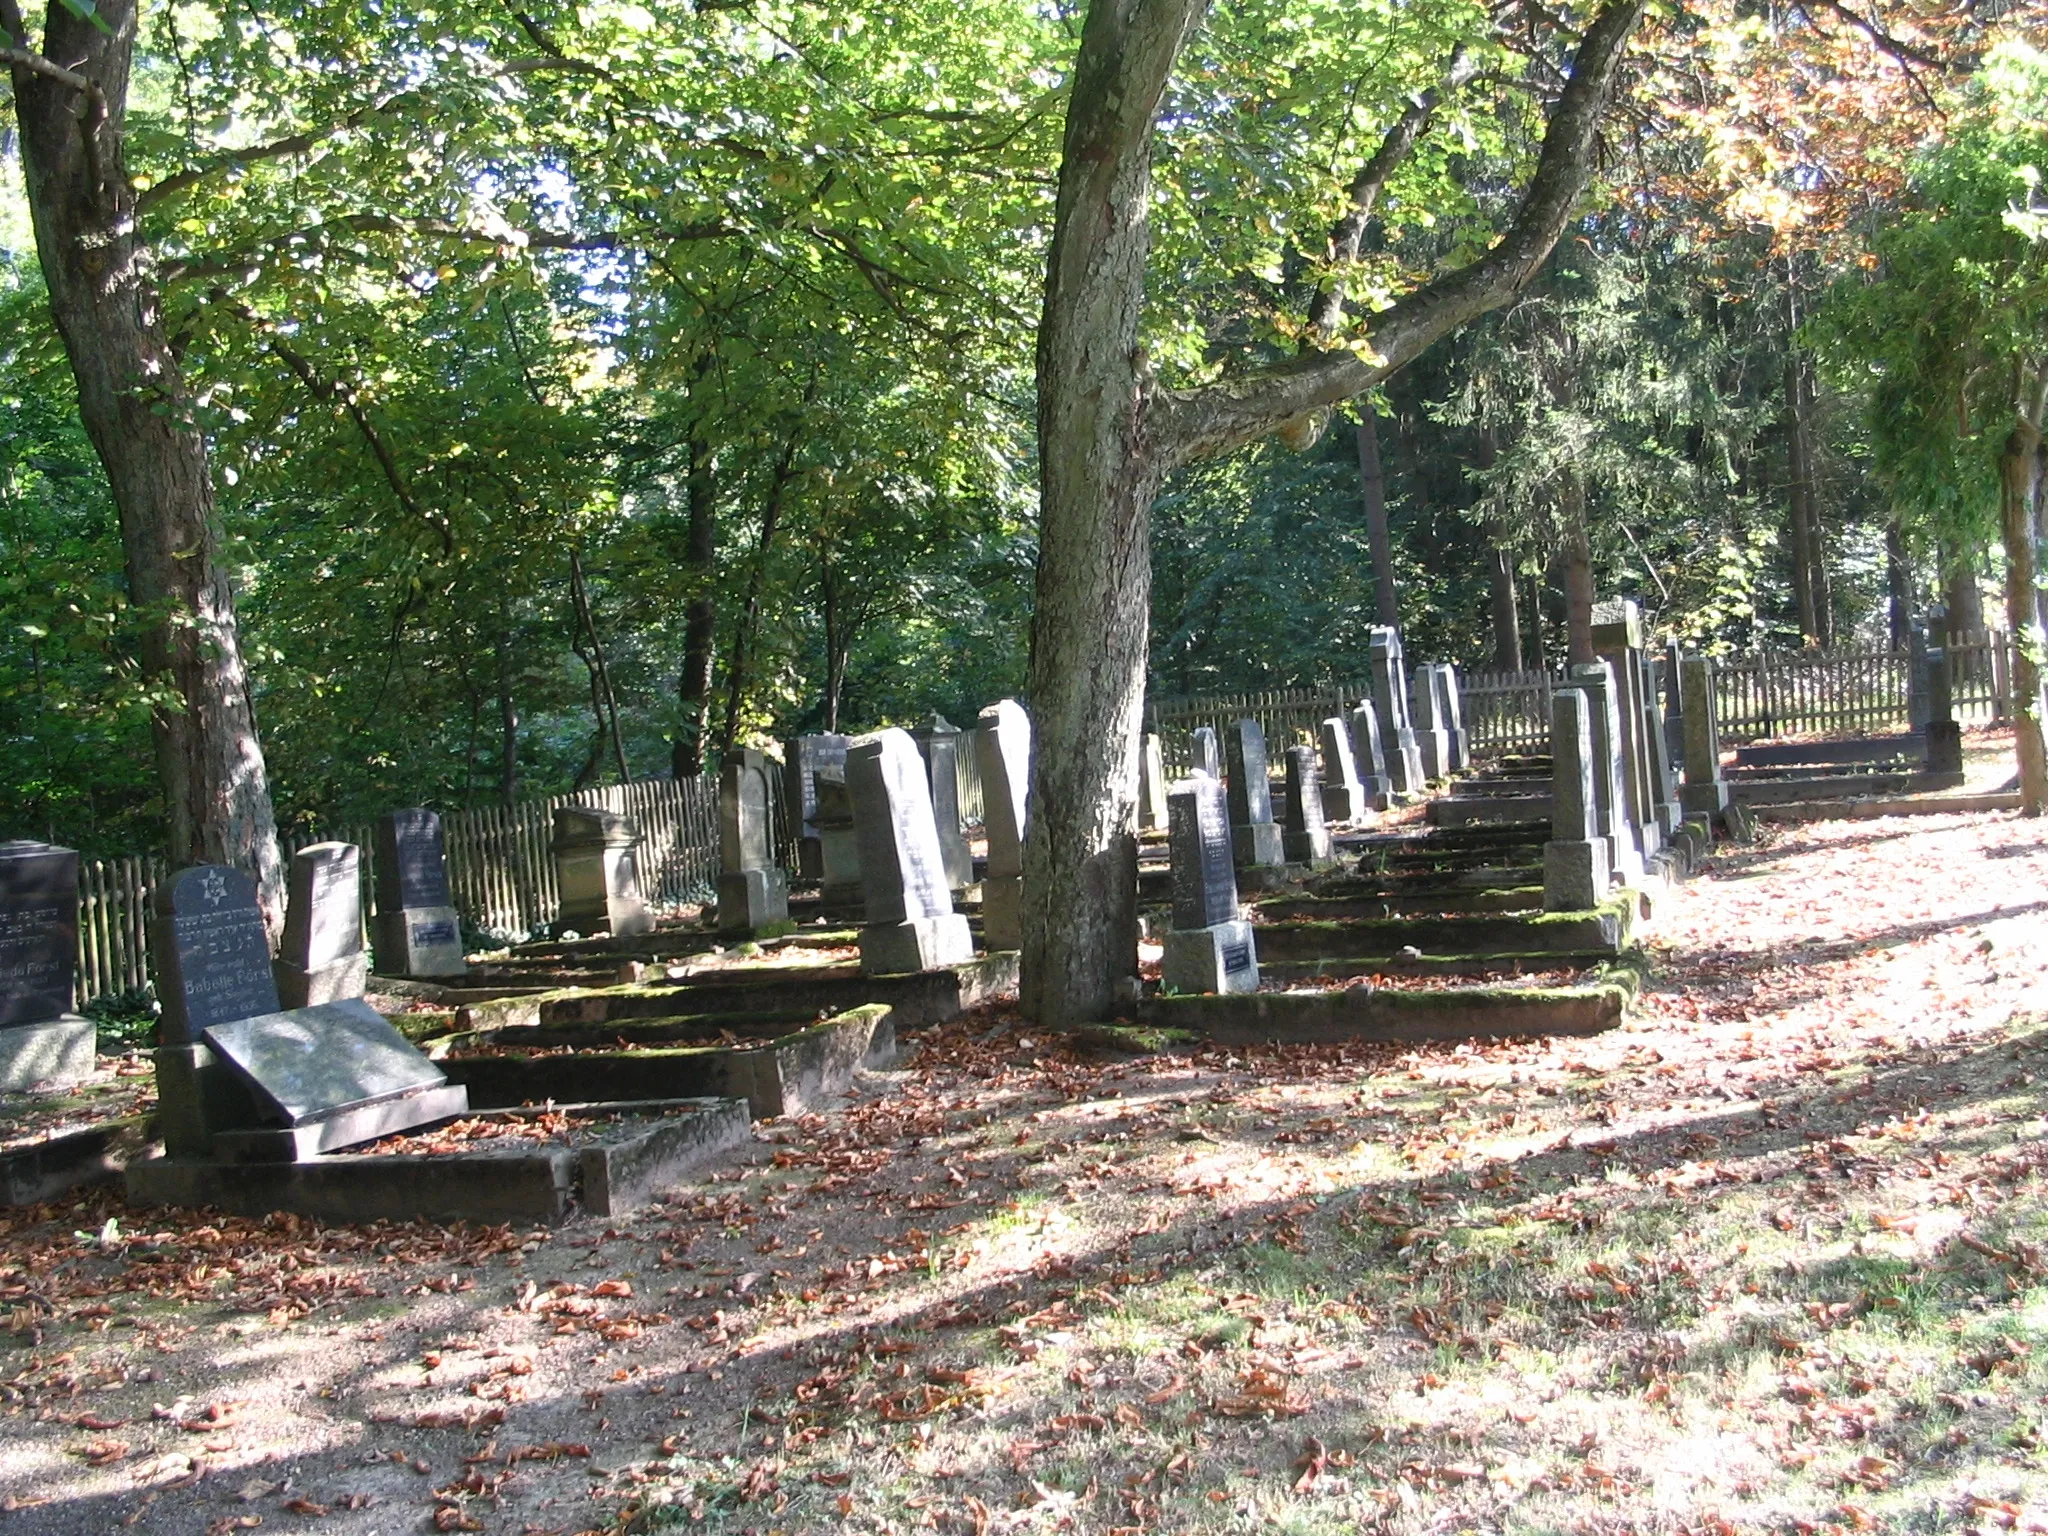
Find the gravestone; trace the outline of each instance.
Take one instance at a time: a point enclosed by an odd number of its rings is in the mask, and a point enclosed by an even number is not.
[[[1673,770],[1666,747],[1668,732],[1662,709],[1661,697],[1647,661],[1642,673],[1643,691],[1640,703],[1651,800],[1662,842],[1669,843],[1683,818],[1679,803],[1677,777]]]
[[[1319,727],[1324,808],[1330,822],[1350,823],[1363,820],[1369,808],[1365,787],[1361,781],[1350,727],[1342,716],[1324,718]]]
[[[852,799],[847,786],[844,759],[835,766],[820,767],[816,773],[818,804],[816,819],[821,856],[820,899],[826,917],[835,919],[859,921],[864,911],[859,852]]]
[[[1199,726],[1190,733],[1190,749],[1191,773],[1204,774],[1220,781],[1223,776],[1220,748],[1216,731],[1209,726]]]
[[[1380,738],[1392,791],[1398,795],[1421,794],[1425,784],[1424,766],[1416,736],[1407,712],[1408,690],[1405,663],[1399,631],[1391,626],[1373,626],[1369,631],[1369,668]]]
[[[909,733],[891,727],[854,743],[847,754],[846,777],[853,808],[865,905],[865,921],[860,931],[861,968],[868,975],[897,974],[939,969],[973,959],[974,949],[967,918],[954,912],[925,763]]]
[[[656,924],[641,895],[638,854],[641,834],[632,818],[595,807],[569,806],[555,809],[551,845],[560,893],[559,928],[587,935],[605,932],[618,939],[650,933]]]
[[[1273,817],[1266,743],[1262,729],[1255,720],[1245,718],[1232,723],[1224,733],[1228,773],[1228,810],[1236,863],[1239,868],[1283,866],[1286,858],[1281,830]]]
[[[1418,747],[1424,778],[1432,780],[1444,780],[1450,773],[1450,739],[1441,714],[1442,695],[1436,676],[1436,666],[1424,663],[1414,671],[1410,679],[1411,718],[1414,738]]]
[[[1140,832],[1165,832],[1167,823],[1166,786],[1162,740],[1156,733],[1145,733],[1141,743],[1139,791],[1137,810],[1137,823]]]
[[[934,714],[927,723],[911,733],[927,770],[929,793],[947,883],[955,901],[963,897],[974,883],[973,861],[960,816],[957,766],[960,731],[941,715]]]
[[[1947,646],[1929,646],[1924,649],[1926,676],[1927,719],[1925,732],[1927,772],[1935,774],[1961,774],[1964,770],[1960,724],[1954,718],[1952,676]]]
[[[1922,623],[1913,623],[1909,630],[1908,691],[1908,726],[1911,733],[1918,734],[1924,731],[1930,717],[1931,702],[1928,692],[1927,652],[1929,647],[1928,627]]]
[[[1467,772],[1471,765],[1469,733],[1462,723],[1462,686],[1455,664],[1438,664],[1436,672],[1440,693],[1440,706],[1444,727],[1449,737],[1449,767],[1453,773]]]
[[[459,917],[451,903],[440,818],[431,810],[411,808],[386,813],[377,822],[374,843],[376,913],[371,928],[378,974],[403,977],[459,976],[466,972]]]
[[[983,709],[978,716],[976,740],[982,787],[987,856],[982,905],[985,948],[992,953],[1022,948],[1021,907],[1026,806],[1032,738],[1030,717],[1015,700],[1004,699]],[[1156,754],[1157,737],[1144,738]]]
[[[78,856],[73,850],[29,841],[0,842],[0,1092],[16,1091],[40,1084],[61,1085],[89,1076],[96,1065],[96,1032],[94,1022],[73,1014],[78,912]]]
[[[278,959],[273,966],[280,1000],[285,1008],[299,1008],[363,996],[367,975],[367,963],[362,934],[360,851],[353,843],[329,842],[303,847],[292,856],[287,913]]]
[[[1172,888],[1172,926],[1163,939],[1162,986],[1171,993],[1235,993],[1255,991],[1259,982],[1252,925],[1242,920],[1234,872],[1235,856],[1225,788],[1211,775],[1195,774],[1175,785],[1169,793],[1169,842]]]
[[[1592,614],[1592,641],[1596,655],[1608,662],[1615,678],[1613,698],[1619,711],[1626,812],[1637,833],[1642,856],[1647,860],[1661,848],[1663,839],[1650,776],[1651,745],[1645,736],[1641,701],[1645,693],[1643,670],[1643,633],[1639,607],[1633,600],[1619,599],[1595,604]]]
[[[1667,643],[1659,671],[1665,715],[1668,758],[1674,771],[1681,771],[1684,763],[1684,744],[1682,674],[1682,655],[1678,641],[1672,640]]]
[[[1379,729],[1377,710],[1371,700],[1363,700],[1350,713],[1351,730],[1366,806],[1375,811],[1387,811],[1393,803],[1393,789]]]
[[[834,768],[842,770],[849,737],[834,732],[791,737],[785,742],[785,811],[795,826],[799,875],[803,880],[818,881],[823,879],[823,840],[818,824],[817,776],[820,770]]]
[[[1570,670],[1570,685],[1586,695],[1599,834],[1607,840],[1613,884],[1633,885],[1640,882],[1644,868],[1641,841],[1630,818],[1623,775],[1621,724],[1615,673],[1605,660],[1574,665]]]
[[[774,861],[772,838],[769,760],[758,750],[748,748],[729,751],[720,768],[720,845],[721,871],[717,888],[717,931],[723,935],[759,940],[790,932],[787,873]]]
[[[1283,846],[1287,861],[1323,865],[1332,859],[1332,844],[1325,814],[1322,783],[1316,750],[1305,745],[1294,745],[1286,748],[1286,798]]]
[[[289,1010],[280,1009],[254,883],[242,872],[217,865],[186,869],[158,887],[152,902],[151,941],[165,1042],[156,1052],[160,1127],[170,1158],[243,1162],[296,1160],[461,1113],[467,1109],[466,1090],[448,1087],[441,1072],[360,998]]]
[[[1701,656],[1686,656],[1680,663],[1681,687],[1684,699],[1682,717],[1685,733],[1684,781],[1680,792],[1682,809],[1688,817],[1723,818],[1731,800],[1728,787],[1721,775],[1717,707],[1713,661]]]
[[[1544,905],[1546,911],[1575,911],[1595,908],[1607,893],[1613,869],[1612,853],[1600,832],[1590,700],[1587,693],[1578,688],[1559,688],[1552,693],[1552,730],[1551,735],[1553,802],[1552,838],[1544,847]]]

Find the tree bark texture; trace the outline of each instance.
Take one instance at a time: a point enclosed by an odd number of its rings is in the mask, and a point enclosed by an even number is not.
[[[678,779],[695,778],[704,771],[704,748],[713,694],[717,613],[715,578],[717,547],[716,487],[712,451],[702,437],[693,433],[686,473],[687,522],[683,566],[692,594],[685,608],[684,654],[678,685],[680,721],[673,753],[673,772]]]
[[[1983,630],[1986,626],[1974,551],[1968,547],[1944,544],[1943,549],[1943,594],[1946,611],[1946,630],[1950,637]]]
[[[1498,671],[1521,671],[1523,666],[1518,598],[1512,555],[1504,545],[1495,542],[1489,552],[1489,578],[1494,645],[1493,664]]]
[[[1888,643],[1893,651],[1904,651],[1910,643],[1912,592],[1911,570],[1904,531],[1895,517],[1886,527],[1886,572],[1888,603]]]
[[[1362,496],[1374,576],[1376,624],[1399,626],[1398,598],[1385,493],[1384,471],[1378,443],[1376,411],[1369,401],[1358,404],[1355,435]]]
[[[1591,169],[1597,132],[1643,0],[1610,0],[1588,26],[1547,129],[1538,165],[1505,236],[1480,259],[1427,283],[1365,325],[1370,348],[1332,347],[1184,392],[1156,387],[1138,344],[1149,245],[1148,202],[1154,117],[1179,52],[1202,10],[1202,0],[1092,0],[1085,20],[1070,95],[1037,358],[1041,492],[1040,537],[1030,674],[1035,743],[1025,864],[1022,1006],[1028,1015],[1056,1025],[1105,1017],[1135,970],[1135,800],[1149,621],[1149,507],[1162,478],[1175,467],[1231,451],[1365,392],[1447,333],[1512,296],[1535,275],[1577,206]]]
[[[53,316],[77,382],[81,420],[104,467],[119,515],[130,598],[150,619],[142,640],[143,672],[174,695],[182,707],[157,709],[152,720],[172,864],[211,862],[239,867],[255,877],[273,933],[282,928],[284,873],[228,573],[223,569],[207,449],[164,329],[160,302],[125,168],[123,131],[137,20],[135,0],[104,0],[97,10],[111,36],[53,2],[46,21],[44,53],[90,89],[14,64],[12,82],[28,198]],[[15,47],[32,46],[11,0],[0,11]]]
[[[1830,641],[1829,611],[1824,571],[1824,552],[1815,480],[1811,432],[1812,364],[1797,341],[1796,330],[1801,320],[1793,276],[1789,271],[1784,300],[1786,321],[1785,418],[1791,569],[1801,634],[1809,645],[1824,646]]]
[[[1576,472],[1569,472],[1563,494],[1564,510],[1564,543],[1559,559],[1564,594],[1568,665],[1590,664],[1598,659],[1591,636],[1595,589],[1590,539],[1587,525],[1584,488]]]

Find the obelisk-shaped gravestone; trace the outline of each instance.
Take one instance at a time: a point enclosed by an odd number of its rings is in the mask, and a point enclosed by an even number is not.
[[[1305,745],[1293,745],[1286,749],[1286,800],[1283,845],[1287,861],[1315,865],[1327,864],[1332,856],[1332,844],[1324,812],[1323,793],[1316,751]]]
[[[958,773],[959,730],[941,715],[936,714],[911,734],[927,770],[929,793],[941,855],[949,890],[955,901],[962,899],[974,883],[973,859],[963,829],[959,806]]]
[[[909,734],[893,727],[856,742],[849,750],[846,768],[859,845],[866,920],[860,931],[861,965],[865,975],[897,974],[938,969],[972,960],[974,951],[968,921],[953,909],[925,764]]]
[[[1223,776],[1221,756],[1216,730],[1208,726],[1200,726],[1191,731],[1189,740],[1191,773],[1204,774],[1220,781]]]
[[[983,889],[982,914],[985,948],[991,952],[1021,949],[1024,839],[1031,745],[1031,722],[1024,708],[1007,698],[983,709],[978,716],[976,741],[983,794],[987,863]],[[1156,736],[1145,739],[1156,746]]]
[[[94,1023],[73,1013],[78,931],[78,855],[71,849],[27,841],[0,842],[0,1091],[16,1091],[40,1084],[57,1085],[79,1081],[96,1067],[96,1032]]]
[[[467,970],[458,915],[451,903],[440,818],[431,810],[410,808],[389,812],[378,819],[374,842],[376,911],[372,929],[377,974],[402,977],[460,976]]]
[[[1613,869],[1612,853],[1600,832],[1595,777],[1594,740],[1587,693],[1577,688],[1559,688],[1552,693],[1552,761],[1553,809],[1552,838],[1544,847],[1544,906],[1547,911],[1587,910],[1597,906],[1607,893]]]
[[[1449,768],[1452,773],[1464,773],[1471,767],[1470,738],[1462,717],[1462,684],[1455,664],[1444,663],[1437,666],[1436,675],[1439,690],[1441,718],[1449,739]]]
[[[1265,736],[1257,721],[1247,718],[1232,722],[1225,734],[1228,781],[1228,806],[1236,863],[1239,868],[1283,866],[1286,857],[1281,830],[1273,816]]]
[[[1450,739],[1440,714],[1441,696],[1433,664],[1423,664],[1415,669],[1410,680],[1411,716],[1413,733],[1420,755],[1423,775],[1426,779],[1439,780],[1446,778],[1450,771]]]
[[[1156,733],[1145,733],[1141,743],[1139,791],[1137,810],[1137,824],[1140,832],[1165,832],[1167,823],[1166,784],[1162,740]]]
[[[1685,740],[1684,782],[1680,791],[1682,807],[1687,816],[1712,820],[1723,816],[1730,803],[1729,790],[1721,775],[1718,718],[1713,661],[1703,656],[1686,656],[1680,664]]]
[[[1363,819],[1369,807],[1364,786],[1360,778],[1350,727],[1342,716],[1332,716],[1321,721],[1319,728],[1323,804],[1329,821],[1341,823],[1352,823]]]
[[[1421,794],[1425,784],[1425,772],[1417,740],[1407,712],[1407,679],[1400,635],[1392,626],[1373,626],[1369,631],[1369,667],[1375,708],[1388,775],[1395,795]]]
[[[1641,880],[1644,868],[1640,836],[1631,819],[1625,790],[1620,715],[1615,674],[1605,660],[1571,667],[1571,685],[1586,695],[1599,832],[1608,842],[1613,882],[1632,886]]]
[[[362,997],[366,986],[367,964],[362,932],[360,851],[353,843],[325,842],[302,848],[292,856],[287,915],[275,971],[280,1002],[288,1009]]]
[[[1163,942],[1162,985],[1168,993],[1247,993],[1257,989],[1258,975],[1252,926],[1241,919],[1234,873],[1233,836],[1224,787],[1212,776],[1196,774],[1174,786],[1169,795],[1169,842],[1173,899],[1171,927]]]
[[[1964,770],[1960,724],[1954,719],[1953,688],[1949,649],[1945,646],[1927,646],[1925,650],[1927,714],[1925,767],[1930,774],[1961,775]]]
[[[1386,811],[1391,807],[1394,793],[1379,728],[1378,713],[1371,700],[1363,700],[1351,711],[1350,720],[1366,805],[1374,811]]]
[[[721,871],[717,888],[717,929],[719,934],[756,940],[785,934],[793,927],[788,912],[788,875],[773,859],[769,761],[759,750],[747,748],[728,753],[720,768],[720,845]]]
[[[555,809],[551,846],[560,894],[559,926],[584,935],[607,933],[618,939],[650,933],[656,924],[642,897],[639,869],[640,832],[633,818],[596,807],[570,806]]]
[[[823,879],[823,841],[818,825],[817,774],[824,769],[842,770],[849,737],[834,732],[790,737],[784,744],[785,806],[796,840],[799,876],[806,881],[818,881]]]

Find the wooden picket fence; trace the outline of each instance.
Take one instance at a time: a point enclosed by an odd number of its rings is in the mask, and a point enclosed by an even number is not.
[[[561,901],[550,847],[555,810],[568,806],[596,807],[633,818],[641,831],[639,865],[643,897],[662,908],[713,897],[719,865],[718,777],[709,773],[693,780],[647,780],[445,814],[442,819],[451,899],[469,929],[509,940],[522,939],[556,920]],[[147,918],[152,892],[168,871],[161,857],[136,857],[80,860],[79,929],[76,1006],[139,989],[148,983]],[[366,824],[306,830],[280,838],[284,857],[318,841],[344,841],[359,847],[364,926],[374,913],[374,829]],[[955,772],[963,825],[980,825],[982,798],[974,731],[962,731]],[[779,772],[770,775],[772,832],[778,859],[793,871],[796,853]]]

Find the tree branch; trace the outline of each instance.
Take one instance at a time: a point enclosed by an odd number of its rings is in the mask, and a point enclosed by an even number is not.
[[[82,95],[95,105],[103,119],[107,109],[106,99],[100,86],[90,78],[60,65],[41,54],[23,47],[0,46],[0,61],[57,82]],[[21,20],[17,12],[7,23],[10,27],[21,25]]]
[[[322,142],[387,112],[417,91],[405,91],[363,107],[327,125],[240,150],[225,152],[200,164],[172,173],[137,195],[137,210],[144,213],[157,203],[219,172],[240,169],[260,162],[305,152]]]
[[[1358,259],[1365,233],[1379,198],[1392,175],[1407,158],[1427,128],[1444,95],[1471,80],[1479,71],[1462,45],[1453,52],[1442,82],[1415,96],[1353,179],[1349,192],[1349,206],[1330,234],[1328,260],[1331,271],[1311,299],[1309,321],[1312,335],[1321,340],[1332,339],[1342,324],[1345,300],[1340,270]]]
[[[1580,42],[1569,80],[1546,129],[1539,163],[1509,230],[1483,257],[1460,269],[1437,277],[1372,320],[1365,354],[1346,349],[1312,352],[1264,370],[1190,391],[1160,390],[1153,398],[1151,428],[1167,468],[1226,453],[1265,435],[1283,424],[1361,393],[1412,360],[1441,336],[1504,302],[1534,277],[1567,224],[1591,175],[1599,128],[1645,0],[1607,0]]]

